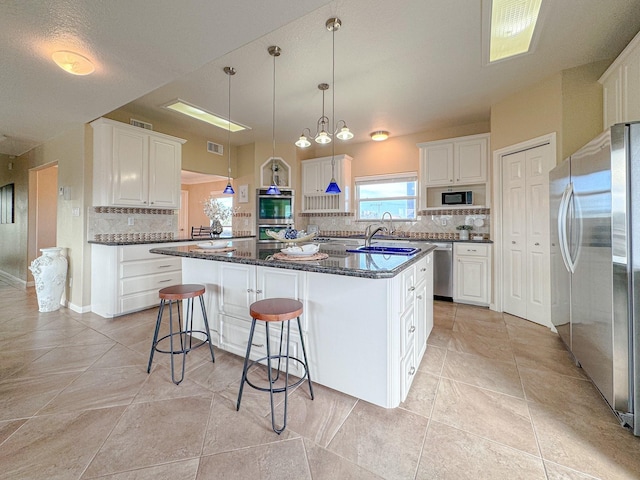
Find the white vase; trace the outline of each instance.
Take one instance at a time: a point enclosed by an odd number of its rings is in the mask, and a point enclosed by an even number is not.
[[[62,296],[65,287],[68,264],[67,259],[61,254],[62,248],[53,247],[40,249],[42,255],[34,260],[29,267],[34,277],[39,309],[40,312],[51,312],[59,309]]]
[[[459,236],[459,240],[468,240],[469,238],[469,231],[467,230],[460,230]]]

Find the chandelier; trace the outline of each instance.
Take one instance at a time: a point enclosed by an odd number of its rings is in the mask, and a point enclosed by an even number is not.
[[[322,91],[322,115],[317,122],[315,134],[312,134],[310,128],[304,128],[300,137],[294,144],[301,148],[309,147],[311,144],[307,137],[313,138],[316,143],[321,144],[326,144],[331,143],[334,136],[341,140],[349,140],[354,136],[344,120],[335,121],[334,103],[335,97],[335,33],[341,26],[341,20],[335,17],[327,20],[325,25],[327,29],[332,32],[332,80],[334,83],[334,88],[332,92],[332,115],[334,123],[334,128],[330,129],[330,120],[325,114],[325,93],[329,86],[326,82],[318,85],[318,89]]]

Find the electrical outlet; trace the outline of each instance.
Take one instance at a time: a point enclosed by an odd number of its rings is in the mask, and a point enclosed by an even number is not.
[[[73,283],[73,279],[71,276],[69,279],[69,287],[72,287]]]
[[[167,225],[168,227],[172,227],[173,225],[173,221],[170,217],[168,220],[167,218]]]
[[[350,219],[346,219],[345,221],[345,225],[351,225],[351,221]]]
[[[128,217],[128,224],[129,226],[133,226],[135,222],[135,221],[134,217]]]
[[[441,226],[447,226],[447,222],[448,223],[446,218],[442,218],[441,221]]]
[[[248,226],[249,225],[249,221],[248,219],[244,219],[244,226]]]
[[[75,217],[79,217],[80,215],[80,211],[79,207],[76,207],[72,208],[72,216]]]

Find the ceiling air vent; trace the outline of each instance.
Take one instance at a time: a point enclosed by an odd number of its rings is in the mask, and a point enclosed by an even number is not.
[[[131,118],[130,120],[130,124],[136,127],[142,128],[144,129],[153,130],[153,127],[151,123],[145,122],[135,119]]]
[[[224,151],[223,145],[215,143],[211,141],[207,141],[207,151],[218,155],[223,155],[223,149]]]

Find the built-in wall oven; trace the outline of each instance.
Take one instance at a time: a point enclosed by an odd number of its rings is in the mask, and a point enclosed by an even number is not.
[[[294,220],[294,190],[280,189],[280,195],[268,195],[266,189],[258,189],[256,193],[256,234],[258,242],[276,242],[278,241],[268,236],[266,230],[278,230],[293,226]]]

